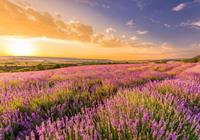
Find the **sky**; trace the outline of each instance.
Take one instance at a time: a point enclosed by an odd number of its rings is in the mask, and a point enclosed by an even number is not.
[[[125,0],[0,0],[0,56],[6,56],[10,55],[19,56],[28,56],[71,57],[80,58],[108,59],[125,60],[161,59],[170,58],[180,58],[193,57],[200,54],[200,0]]]

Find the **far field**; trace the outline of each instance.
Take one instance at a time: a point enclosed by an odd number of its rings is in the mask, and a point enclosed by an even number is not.
[[[110,60],[103,60],[85,59],[67,58],[57,58],[39,57],[0,57],[0,73],[7,72],[16,72],[33,71],[37,71],[41,70],[54,69],[72,66],[86,65],[105,64],[112,63],[112,61]]]
[[[16,72],[35,71],[39,71],[44,70],[61,68],[73,66],[93,65],[113,64],[138,64],[147,63],[166,63],[170,61],[178,62],[193,63],[200,62],[200,56],[195,57],[190,59],[176,59],[156,60],[140,60],[136,61],[132,60],[120,61],[113,60],[99,59],[87,59],[67,58],[58,58],[38,57],[0,57],[0,73],[9,72]]]

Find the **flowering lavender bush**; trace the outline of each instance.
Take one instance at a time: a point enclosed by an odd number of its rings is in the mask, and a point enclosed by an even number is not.
[[[0,139],[62,139],[129,139],[164,139],[168,140],[185,139],[191,139],[198,140],[200,137],[200,88],[199,83],[200,75],[191,71],[186,70],[197,66],[193,64],[169,63],[171,64],[138,64],[116,65],[88,66],[75,67],[44,71],[6,74],[0,74]],[[183,76],[186,72],[188,76]]]

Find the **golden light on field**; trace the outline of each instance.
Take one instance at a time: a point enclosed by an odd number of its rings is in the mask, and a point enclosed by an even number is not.
[[[14,39],[16,40],[12,40],[9,44],[8,47],[9,51],[8,49],[9,53],[11,53],[12,55],[19,56],[28,56],[32,54],[33,54],[34,50],[34,46],[33,45],[30,41],[21,39]]]

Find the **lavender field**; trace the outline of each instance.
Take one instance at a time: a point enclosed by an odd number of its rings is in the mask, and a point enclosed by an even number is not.
[[[81,66],[42,71],[30,72],[6,73],[0,74],[0,140],[8,140],[12,139],[23,140],[99,140],[103,139],[108,140],[200,140],[200,64],[188,63],[173,63],[163,64],[126,64],[87,66]]]

